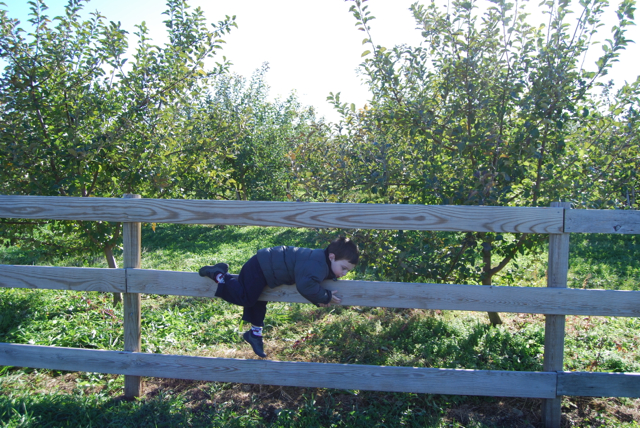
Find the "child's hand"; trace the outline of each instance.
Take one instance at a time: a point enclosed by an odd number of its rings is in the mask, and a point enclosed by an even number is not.
[[[341,297],[340,299],[337,295],[337,291],[333,290],[334,291],[330,291],[331,295],[331,299],[329,303],[325,304],[319,304],[319,306],[324,307],[328,307],[332,305],[339,305],[341,302]]]

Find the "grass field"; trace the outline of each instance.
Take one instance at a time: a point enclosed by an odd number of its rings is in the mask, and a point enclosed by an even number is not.
[[[132,402],[122,400],[123,376],[0,367],[0,427],[255,427],[405,427],[541,427],[540,400],[370,392],[157,379],[145,379],[144,397]],[[501,314],[505,324],[491,329],[484,313],[352,307],[319,308],[304,304],[270,303],[265,328],[265,348],[273,360],[500,370],[541,370],[545,323],[542,315]],[[117,350],[123,349],[122,308],[113,306],[110,294],[45,290],[0,289],[0,342]],[[239,334],[244,331],[239,308],[218,299],[144,295],[142,313],[142,347],[144,352],[244,358],[256,358]],[[280,244],[317,247],[315,231],[293,229],[159,225],[154,231],[147,224],[143,228],[142,268],[196,272],[200,266],[225,260],[235,272],[259,248]],[[565,350],[565,370],[640,372],[640,320],[634,318],[568,317]],[[640,238],[636,236],[573,235],[569,275],[571,287],[640,290]],[[640,400],[619,398],[592,399],[567,397],[563,399],[564,426],[640,427]],[[106,267],[101,258],[51,258],[45,250],[29,251],[13,247],[0,250],[0,263]],[[524,260],[509,275],[519,282],[511,284],[504,277],[496,279],[496,284],[545,286],[546,254]]]

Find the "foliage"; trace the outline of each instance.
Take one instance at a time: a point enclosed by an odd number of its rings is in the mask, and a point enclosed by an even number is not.
[[[113,22],[107,23],[99,13],[92,13],[87,21],[81,18],[82,9],[88,0],[70,0],[63,15],[51,19],[45,14],[47,7],[43,0],[30,1],[32,33],[25,34],[18,21],[10,18],[5,10],[0,11],[0,57],[7,65],[0,79],[0,107],[4,122],[0,131],[0,157],[4,160],[0,175],[0,188],[4,194],[28,194],[89,197],[94,196],[109,197],[132,193],[152,196],[158,194],[153,186],[155,169],[164,164],[170,152],[158,130],[171,117],[167,115],[168,106],[179,104],[185,96],[199,91],[199,83],[209,74],[203,70],[205,59],[213,57],[220,48],[221,39],[236,23],[229,17],[208,29],[201,9],[191,12],[184,0],[168,0],[165,14],[169,43],[162,47],[152,45],[144,22],[137,27],[138,42],[130,61],[126,57],[128,45],[126,32]],[[48,222],[47,228],[83,238],[80,251],[103,251],[112,262],[112,250],[119,240],[120,225],[101,222]],[[1,226],[6,231],[35,226],[35,222],[2,220]],[[226,68],[224,63],[218,65],[217,73]],[[15,243],[16,234],[9,233]]]
[[[168,189],[176,196],[183,197],[252,200],[284,200],[291,191],[292,184],[290,161],[286,155],[316,122],[313,109],[302,107],[293,92],[287,99],[270,101],[268,97],[268,86],[264,79],[269,66],[265,64],[248,80],[238,75],[224,74],[216,76],[207,88],[206,96],[194,101],[188,109],[180,113],[170,126],[180,125],[189,133],[176,133],[175,144],[180,151],[174,176],[179,179],[179,188]]]
[[[589,206],[634,207],[637,186],[638,146],[638,84],[627,85],[604,101],[599,101],[603,78],[630,41],[625,38],[625,29],[633,24],[634,2],[624,1],[617,6],[618,21],[593,68],[583,68],[584,57],[595,42],[595,32],[602,33],[601,18],[609,3],[598,0],[573,4],[565,0],[541,3],[549,22],[535,26],[520,4],[495,0],[479,11],[480,1],[454,1],[444,9],[437,3],[412,5],[411,10],[424,39],[420,46],[398,46],[388,49],[374,43],[371,27],[374,18],[364,0],[355,0],[350,9],[367,46],[361,70],[371,93],[370,103],[361,110],[342,102],[338,93],[329,97],[343,117],[337,128],[340,134],[323,158],[333,160],[333,168],[327,168],[329,161],[311,169],[316,193],[328,200],[386,203],[547,206],[553,201],[570,200]],[[410,248],[404,258],[423,261],[397,270],[379,259],[384,276],[409,275],[416,279],[465,280],[472,283],[491,284],[494,276],[519,257],[540,251],[547,237],[536,235],[484,233],[424,234],[412,240],[418,245]],[[376,234],[375,248],[393,249],[395,256],[403,254],[408,233],[358,232],[357,240],[367,241]],[[438,272],[427,273],[429,265]]]
[[[579,166],[562,172],[570,180],[572,189],[571,198],[576,206],[590,208],[638,209],[638,194],[640,187],[638,172],[640,168],[640,112],[640,78],[634,82],[624,85],[613,94],[612,81],[604,86],[600,96],[592,98],[583,108],[581,121],[568,139],[575,150],[569,154],[566,163]]]

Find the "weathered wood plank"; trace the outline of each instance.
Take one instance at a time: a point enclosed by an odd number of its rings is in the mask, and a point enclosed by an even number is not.
[[[77,268],[65,267],[27,266],[0,265],[0,287],[11,288],[50,289],[85,291],[118,292],[124,292],[126,288],[126,278],[124,269]]]
[[[212,280],[208,278],[200,277],[198,273],[144,269],[127,269],[128,290],[132,293],[136,293],[170,295],[177,295],[214,298],[217,290],[217,284]]]
[[[339,280],[341,281],[326,281],[322,284],[325,288],[339,291],[343,305],[428,309],[530,313],[603,316],[615,316],[636,317],[640,316],[640,291],[594,290],[551,288],[409,283],[358,281]],[[155,294],[182,295],[202,297],[214,297],[217,285],[209,279],[200,277],[197,273],[153,270],[141,270],[129,269],[127,273],[129,292]],[[266,288],[260,299],[270,301],[309,303],[297,292],[296,287],[286,285],[271,289]]]
[[[640,211],[626,210],[577,210],[567,210],[565,217],[565,232],[574,233],[600,233],[623,234],[640,234]]]
[[[565,315],[553,315],[547,314],[545,318],[545,335],[543,368],[544,372],[555,372],[563,370],[565,323]],[[548,274],[547,279],[547,287],[551,289],[566,289],[567,283],[570,233],[549,235]],[[546,428],[559,428],[561,423],[561,397],[543,400],[543,417]],[[561,207],[565,209],[565,216],[571,207],[570,203],[554,202],[550,206]]]
[[[563,226],[563,211],[558,208],[499,207],[479,206],[439,206],[380,204],[316,203],[288,202],[187,200],[96,198],[29,196],[0,196],[0,217],[9,218],[168,223],[240,225],[298,227],[384,229],[460,231],[543,233],[561,233]]]
[[[132,352],[140,352],[141,348],[141,295],[138,293],[132,293],[126,292],[123,296],[124,341],[124,350]],[[128,222],[123,224],[123,266],[126,270],[130,268],[137,269],[141,268],[141,223],[137,222]],[[125,375],[124,390],[124,396],[128,399],[141,396],[142,378],[138,376]],[[131,194],[125,194],[124,198],[130,198],[139,199],[141,195]]]
[[[558,375],[558,395],[601,397],[640,397],[640,373],[602,373],[580,372],[560,372]]]
[[[378,366],[232,359],[123,352],[10,344],[2,343],[0,347],[0,365],[120,374],[153,377],[290,386],[443,394],[542,398],[555,397],[556,389],[556,373],[468,370]]]
[[[474,311],[484,311],[578,315],[640,317],[640,291],[626,291],[567,289],[555,289],[532,287],[509,287],[445,284],[401,283],[392,282],[344,281],[324,281],[323,286],[328,289],[338,290],[343,297],[343,305]],[[217,287],[210,279],[200,277],[197,273],[139,269],[107,269],[0,265],[0,287],[13,288],[52,289],[178,295],[214,298]],[[308,303],[297,291],[295,286],[284,286],[265,290],[260,300]],[[129,289],[125,287],[125,271]]]

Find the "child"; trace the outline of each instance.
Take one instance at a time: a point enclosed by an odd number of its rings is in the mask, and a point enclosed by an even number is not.
[[[256,354],[262,358],[266,357],[263,347],[262,330],[266,313],[267,301],[257,301],[266,286],[273,288],[286,284],[295,284],[300,294],[312,303],[324,307],[342,302],[335,292],[329,291],[320,286],[321,282],[330,278],[334,280],[345,275],[355,267],[359,258],[359,252],[357,246],[353,241],[341,236],[330,243],[326,249],[314,249],[285,246],[281,246],[261,249],[244,264],[237,278],[228,273],[228,264],[220,263],[213,266],[204,266],[199,271],[200,276],[212,278],[218,285],[215,296],[244,307],[242,319],[252,325],[250,330],[243,334],[244,340],[250,344]]]

